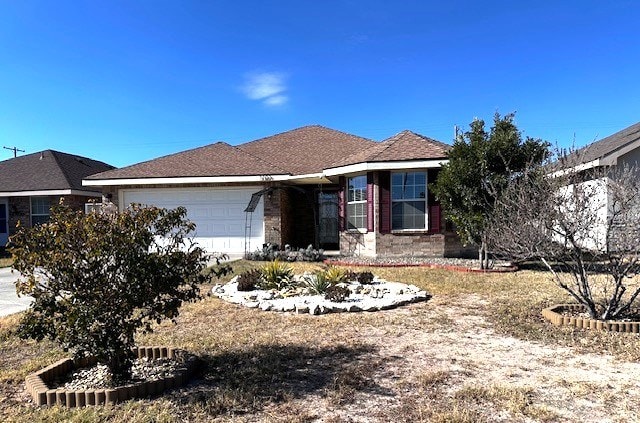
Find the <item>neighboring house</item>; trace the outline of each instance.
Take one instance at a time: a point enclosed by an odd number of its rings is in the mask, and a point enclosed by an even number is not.
[[[571,210],[575,201],[572,197],[577,194],[588,199],[589,209],[597,211],[593,216],[594,222],[591,229],[584,234],[582,241],[586,248],[603,251],[610,247],[607,238],[607,221],[612,217],[612,202],[610,189],[612,180],[609,171],[618,167],[626,166],[633,167],[640,166],[640,122],[577,150],[568,155],[565,159],[565,170],[577,171],[582,182],[576,185],[569,185],[560,192],[567,200],[567,210]]]
[[[59,202],[62,197],[66,204],[77,209],[84,209],[84,204],[93,199],[99,200],[101,196],[99,188],[82,186],[82,179],[92,174],[114,169],[113,166],[87,158],[51,150],[39,152],[0,161],[0,247],[6,245],[9,236],[15,233],[19,221],[22,226],[29,227],[48,220],[51,206]]]
[[[310,245],[349,254],[372,256],[411,255],[432,256],[459,255],[463,250],[455,234],[447,229],[441,216],[440,205],[429,191],[428,184],[434,180],[441,165],[446,162],[448,145],[406,130],[380,143],[320,126],[307,126],[235,146],[220,142],[84,178],[84,186],[103,189],[103,193],[122,209],[133,202],[170,208],[186,206],[189,218],[197,224],[195,239],[206,250],[237,255],[260,248],[265,243],[303,247]]]

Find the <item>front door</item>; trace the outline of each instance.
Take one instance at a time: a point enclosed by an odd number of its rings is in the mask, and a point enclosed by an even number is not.
[[[338,196],[337,192],[320,192],[318,195],[318,216],[319,220],[318,233],[318,240],[321,248],[328,249],[339,249],[338,214]]]
[[[7,199],[0,199],[0,247],[4,247],[6,245],[8,238],[8,223],[9,219],[8,210],[8,204]]]

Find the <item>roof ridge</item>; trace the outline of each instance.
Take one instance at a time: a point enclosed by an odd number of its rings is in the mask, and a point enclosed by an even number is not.
[[[68,173],[64,168],[58,156],[58,154],[62,152],[60,152],[52,150],[45,150],[40,153],[44,153],[46,151],[50,151],[53,158],[59,171],[61,172],[67,183],[71,188],[73,186],[73,184]]]
[[[274,134],[262,137],[242,143],[237,147],[241,147],[259,142],[269,138],[273,138],[289,133],[301,130],[307,128],[320,128],[331,131],[340,133],[348,136],[357,138],[373,142],[377,142],[374,140],[346,132],[318,124],[312,124],[310,125],[305,125],[292,129],[291,129]]]

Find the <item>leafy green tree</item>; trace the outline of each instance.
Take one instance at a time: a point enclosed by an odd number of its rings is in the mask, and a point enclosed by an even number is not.
[[[496,200],[510,179],[516,176],[531,164],[541,164],[549,155],[549,143],[528,137],[523,140],[522,134],[515,124],[513,112],[502,117],[497,112],[489,132],[485,131],[485,121],[477,119],[471,122],[469,131],[458,135],[448,156],[449,161],[442,169],[432,189],[442,205],[447,218],[454,223],[463,243],[479,246],[479,256],[482,269],[488,266],[487,240],[485,234],[485,229]]]
[[[13,267],[24,276],[16,283],[17,293],[31,296],[35,299],[20,321],[18,332],[21,337],[39,340],[46,338],[56,341],[77,358],[92,355],[110,368],[116,378],[125,378],[129,376],[134,355],[132,350],[138,330],[150,332],[154,323],[167,319],[175,321],[182,303],[200,298],[199,284],[205,280],[202,271],[206,262],[202,249],[189,242],[188,235],[196,226],[185,219],[186,211],[183,207],[173,210],[136,206],[119,213],[84,213],[72,210],[61,204],[53,208],[49,222],[30,228],[21,228],[11,239],[14,262]]]

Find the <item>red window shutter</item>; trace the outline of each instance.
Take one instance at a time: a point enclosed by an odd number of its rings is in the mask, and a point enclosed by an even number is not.
[[[367,230],[371,233],[374,229],[374,192],[373,173],[368,173],[367,176]]]
[[[433,205],[429,207],[429,231],[433,233],[441,233],[441,207],[438,203],[437,205]]]
[[[345,231],[346,224],[346,197],[345,193],[346,187],[346,179],[344,176],[340,176],[339,179],[338,204],[338,228],[340,232]]]
[[[391,183],[390,172],[386,171],[381,171],[379,174],[379,199],[380,203],[379,218],[379,223],[380,233],[391,233],[391,198],[390,187]]]

